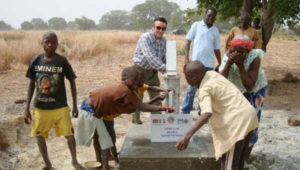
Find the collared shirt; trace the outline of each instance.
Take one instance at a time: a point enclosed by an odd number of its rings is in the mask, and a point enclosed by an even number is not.
[[[166,68],[166,41],[165,37],[163,37],[158,40],[156,40],[153,32],[152,30],[148,32],[147,32],[142,35],[138,41],[135,53],[133,57],[133,60],[135,64],[145,69],[150,70],[164,71]]]
[[[218,28],[214,26],[209,27],[205,24],[204,20],[193,23],[186,37],[186,39],[192,41],[192,51],[191,60],[193,61],[197,60],[202,62],[203,63],[205,67],[214,68],[214,55],[215,57],[214,50],[220,49],[220,41]]]
[[[246,30],[242,30],[238,27],[233,27],[228,36],[226,39],[225,44],[225,48],[226,52],[230,47],[230,44],[233,38],[237,35],[247,35],[254,43],[254,48],[261,48],[262,46],[262,40],[258,32],[254,28],[250,27]]]
[[[241,140],[251,131],[258,127],[258,121],[255,108],[254,108],[243,95],[236,86],[219,73],[212,71],[207,71],[201,82],[199,89],[199,101],[202,113],[213,113],[208,122],[208,124],[212,133],[214,147],[215,149],[215,156],[217,160],[225,153],[229,151],[233,147],[237,141]]]

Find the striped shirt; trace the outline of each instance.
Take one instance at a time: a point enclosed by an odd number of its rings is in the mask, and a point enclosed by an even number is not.
[[[150,70],[156,70],[162,72],[166,69],[166,39],[167,38],[163,37],[158,40],[156,40],[153,32],[152,30],[148,32],[147,32],[142,35],[138,41],[135,53],[133,57],[133,60],[135,64],[145,69]]]

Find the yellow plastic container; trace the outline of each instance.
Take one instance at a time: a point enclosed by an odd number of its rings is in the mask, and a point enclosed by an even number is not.
[[[101,163],[97,161],[88,161],[84,163],[84,165],[87,169],[88,170],[96,170],[97,167],[98,169],[101,165]]]

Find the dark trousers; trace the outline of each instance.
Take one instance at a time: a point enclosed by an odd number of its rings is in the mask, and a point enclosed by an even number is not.
[[[243,170],[244,168],[244,164],[245,158],[247,154],[247,151],[251,135],[252,135],[252,130],[244,139],[237,142],[236,143],[228,152],[222,155],[221,162],[221,170]]]
[[[144,84],[146,84],[150,86],[158,86],[159,88],[160,84],[160,81],[158,76],[158,72],[155,70],[147,70],[142,68],[138,66],[135,66],[139,69],[138,70],[143,72],[144,74]],[[155,92],[148,90],[147,90],[150,100],[155,97],[159,95],[160,94],[159,92]],[[159,100],[157,100],[157,101],[152,104],[158,105],[161,105],[161,101]],[[140,99],[143,100],[143,96],[144,95],[140,96]],[[160,112],[154,112],[157,113],[162,113]],[[139,111],[136,112],[139,113]]]

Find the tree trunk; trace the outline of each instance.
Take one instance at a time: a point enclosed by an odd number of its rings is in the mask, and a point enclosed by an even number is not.
[[[269,41],[271,39],[272,33],[274,26],[273,14],[273,10],[271,9],[270,0],[264,4],[263,12],[261,20],[262,32],[262,39],[263,41],[262,48],[265,52],[266,50],[266,48]]]
[[[253,9],[255,4],[254,0],[243,0],[243,2],[241,14],[244,13],[249,13],[251,17],[252,11]]]

